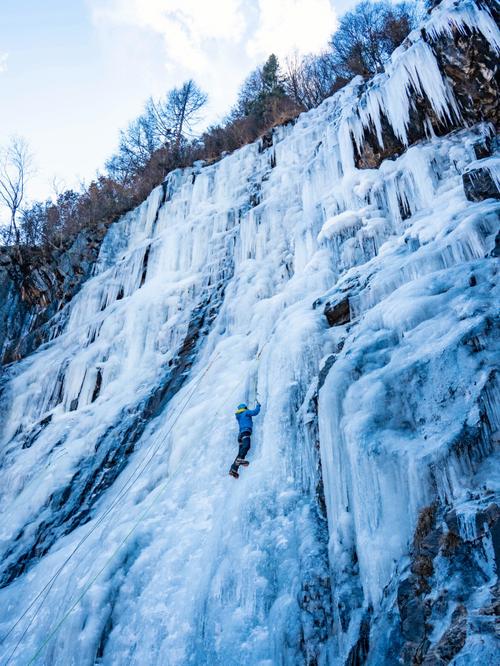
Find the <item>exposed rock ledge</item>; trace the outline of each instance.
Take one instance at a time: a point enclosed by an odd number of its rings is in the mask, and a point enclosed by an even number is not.
[[[497,130],[500,124],[500,66],[498,57],[486,39],[478,30],[462,25],[458,27],[450,24],[450,32],[440,32],[437,38],[423,28],[415,37],[420,38],[430,46],[455,98],[457,105],[456,111],[451,117],[439,118],[426,96],[411,89],[412,101],[407,134],[408,146],[435,134],[441,136],[456,128],[470,125],[480,122],[490,122]],[[386,117],[382,114],[381,120],[383,140],[382,146],[373,125],[364,128],[362,139],[356,147],[356,167],[361,168],[377,168],[384,159],[399,157],[408,147],[395,134]],[[485,0],[483,4],[487,6],[497,23],[499,19],[496,0]],[[414,40],[411,35],[400,48],[409,50]],[[368,81],[364,95],[368,95],[373,82]],[[363,109],[363,96],[358,107]]]
[[[99,252],[100,245],[110,225],[101,224],[92,229],[80,232],[67,247],[60,249],[50,249],[19,247],[0,247],[0,362],[4,364],[17,360],[29,354],[50,337],[50,329],[58,326],[57,318],[48,325],[49,320],[59,313],[60,324],[64,319],[63,308],[73,297],[90,274]]]

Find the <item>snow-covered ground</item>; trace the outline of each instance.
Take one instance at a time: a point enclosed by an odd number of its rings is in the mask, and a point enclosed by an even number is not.
[[[212,664],[341,664],[355,641],[364,610],[382,608],[385,589],[404,564],[420,509],[438,498],[458,503],[481,477],[478,465],[491,451],[491,439],[472,455],[457,444],[467,427],[472,433],[486,412],[493,432],[498,428],[493,322],[498,308],[494,250],[500,208],[494,199],[472,204],[464,196],[461,174],[477,160],[473,146],[491,131],[485,124],[420,143],[376,169],[356,170],[351,135],[361,142],[362,128],[371,122],[381,134],[380,114],[383,110],[398,137],[406,143],[411,84],[426,94],[438,116],[457,114],[454,98],[428,46],[416,37],[409,49],[397,51],[387,71],[362,92],[358,79],[291,126],[276,129],[272,148],[249,145],[213,165],[175,172],[139,207],[112,226],[103,244],[95,273],[69,305],[66,327],[32,356],[5,369],[0,386],[0,555],[0,664]],[[234,410],[241,401],[253,402],[258,394],[264,408],[255,423],[249,466],[237,482],[226,474],[237,450]],[[466,1],[452,20],[476,25],[493,44],[500,44],[498,30],[485,11]],[[351,322],[329,329],[322,305],[348,298]],[[440,10],[431,21],[434,33],[449,30],[449,19]],[[493,577],[492,558],[485,557],[486,579]]]

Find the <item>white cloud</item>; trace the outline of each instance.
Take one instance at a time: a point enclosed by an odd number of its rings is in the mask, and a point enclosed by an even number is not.
[[[243,0],[218,0],[214,2],[201,2],[197,0],[105,0],[94,2],[94,16],[97,21],[107,20],[112,22],[130,25],[158,33],[163,37],[167,64],[171,66],[178,64],[193,71],[202,71],[209,68],[206,55],[210,40],[219,40],[236,43],[241,39],[245,25],[244,15],[241,8]]]
[[[5,72],[7,69],[7,65],[8,53],[0,53],[0,73]]]
[[[336,25],[336,14],[330,0],[259,0],[259,22],[255,35],[248,41],[247,49],[251,55],[264,57],[273,52],[280,57],[284,57],[292,51],[296,51],[303,54],[320,50],[325,46]]]
[[[293,51],[304,53],[319,50],[325,46],[336,25],[336,13],[330,0],[97,0],[89,0],[95,23],[100,26],[123,27],[124,39],[131,29],[146,40],[153,34],[160,38],[163,50],[162,57],[168,72],[162,83],[168,86],[179,84],[184,77],[192,76],[209,93],[212,111],[219,113],[225,112],[234,100],[239,85],[252,68],[264,61],[272,51],[282,58]]]

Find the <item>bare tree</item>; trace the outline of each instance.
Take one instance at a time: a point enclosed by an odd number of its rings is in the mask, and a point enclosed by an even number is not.
[[[333,34],[330,42],[332,61],[338,75],[349,79],[357,75],[368,77],[382,71],[391,54],[401,43],[418,21],[421,10],[419,3],[405,1],[394,4],[386,0],[373,1],[365,0],[342,16],[337,31]]]
[[[1,151],[0,162],[0,202],[7,207],[10,213],[10,220],[8,236],[8,242],[12,241],[12,235],[14,235],[16,243],[19,243],[19,232],[16,221],[17,215],[25,196],[25,189],[27,181],[34,171],[32,154],[27,143],[23,138],[14,136],[6,147]]]
[[[292,54],[288,55],[285,60],[283,83],[285,93],[298,104],[303,104],[303,83],[303,64],[304,60],[300,58],[297,49]]]
[[[56,199],[67,189],[64,181],[61,177],[56,174],[54,174],[51,180],[51,186],[52,192]]]
[[[173,137],[172,120],[166,108],[166,104],[161,102],[160,100],[155,101],[151,96],[146,102],[145,113],[152,125],[154,134],[160,145],[165,147],[169,145]]]
[[[192,133],[193,126],[200,120],[199,110],[206,104],[208,97],[191,78],[179,88],[172,89],[163,101],[150,103],[150,108],[156,121],[156,134],[163,137],[165,143],[172,138],[172,147],[175,155],[179,155],[182,145]]]
[[[40,202],[38,201],[31,204],[29,207],[23,208],[20,214],[20,228],[21,242],[29,246],[36,246],[47,242],[47,237],[48,202]]]
[[[160,145],[155,135],[154,119],[146,111],[129,124],[126,130],[121,130],[118,152],[106,163],[106,167],[111,176],[115,178],[121,183],[128,183],[134,176],[145,168],[154,152]]]
[[[179,88],[171,89],[163,100],[156,100],[149,98],[141,115],[129,124],[126,130],[120,132],[120,141],[118,151],[106,162],[106,168],[109,175],[122,185],[131,186],[137,177],[141,177],[150,166],[153,159],[160,153],[162,160],[156,159],[154,170],[161,167],[159,162],[179,161],[184,146],[191,137],[193,126],[199,119],[199,112],[207,100],[207,96],[196,84],[193,80],[189,80]]]
[[[347,82],[343,77],[338,76],[337,71],[333,62],[331,53],[323,52],[317,55],[311,54],[299,58],[297,52],[285,60],[285,73],[283,81],[286,94],[298,105],[305,109],[311,109],[317,106],[325,99]]]

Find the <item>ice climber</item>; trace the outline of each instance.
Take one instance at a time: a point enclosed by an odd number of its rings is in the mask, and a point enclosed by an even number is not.
[[[239,427],[239,432],[238,436],[239,448],[238,454],[230,469],[229,474],[235,478],[239,477],[238,469],[240,465],[248,467],[249,463],[245,458],[251,446],[251,438],[253,423],[252,419],[260,413],[260,404],[257,399],[255,408],[252,410],[248,409],[247,405],[243,403],[238,406],[235,414]]]

